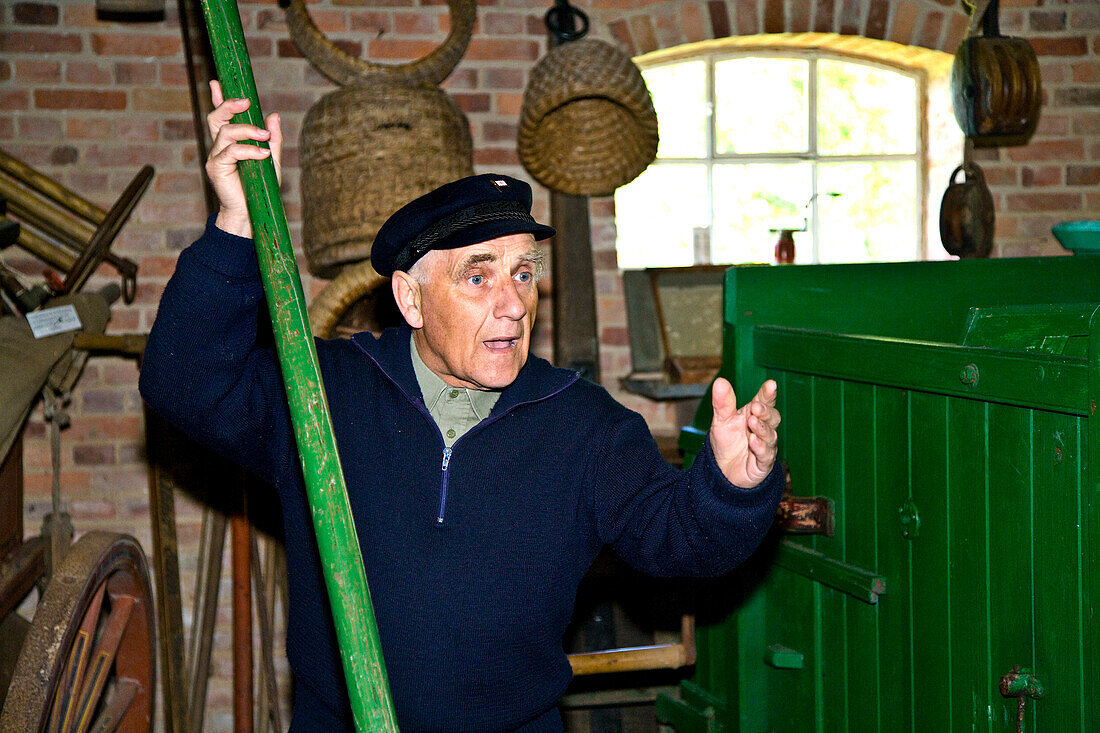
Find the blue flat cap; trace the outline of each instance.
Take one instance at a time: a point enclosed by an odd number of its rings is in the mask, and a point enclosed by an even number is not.
[[[391,276],[396,270],[406,271],[430,250],[458,248],[513,234],[530,233],[539,241],[554,236],[554,228],[537,223],[531,215],[532,189],[526,182],[501,174],[480,174],[448,183],[404,205],[381,226],[372,245],[371,258],[374,268],[383,276]]]

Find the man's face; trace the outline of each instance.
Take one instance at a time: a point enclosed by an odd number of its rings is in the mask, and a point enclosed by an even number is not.
[[[456,249],[430,251],[413,269],[419,277],[421,327],[415,331],[417,348],[425,364],[451,386],[481,389],[502,389],[514,381],[527,359],[538,299],[537,280],[541,265],[541,255],[531,234],[515,234]]]

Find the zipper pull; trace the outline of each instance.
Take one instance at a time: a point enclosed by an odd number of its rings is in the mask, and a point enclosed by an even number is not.
[[[452,447],[446,447],[443,452],[442,471],[446,472],[448,467],[452,451]]]

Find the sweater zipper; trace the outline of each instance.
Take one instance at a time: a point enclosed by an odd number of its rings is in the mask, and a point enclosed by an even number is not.
[[[439,510],[436,520],[437,525],[443,525],[445,513],[449,478],[449,465],[452,453],[452,447],[445,447],[443,452]]]
[[[449,466],[455,445],[467,436],[480,430],[489,424],[498,420],[520,406],[532,404],[551,398],[562,392],[576,382],[579,377],[579,372],[558,388],[545,395],[512,405],[502,413],[488,417],[475,425],[455,442],[451,447],[444,447],[442,460],[439,510],[436,519],[436,527],[442,527],[444,523],[449,480]],[[390,375],[378,360],[359,344],[352,342],[377,366],[381,373],[395,385],[400,393],[434,426],[442,442],[442,434],[423,402],[415,400],[394,377]]]

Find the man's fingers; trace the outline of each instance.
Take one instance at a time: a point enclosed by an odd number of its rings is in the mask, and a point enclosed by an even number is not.
[[[728,380],[719,377],[714,383],[712,387],[712,403],[714,419],[717,421],[725,421],[730,419],[736,414],[737,408],[736,396],[732,387]]]

